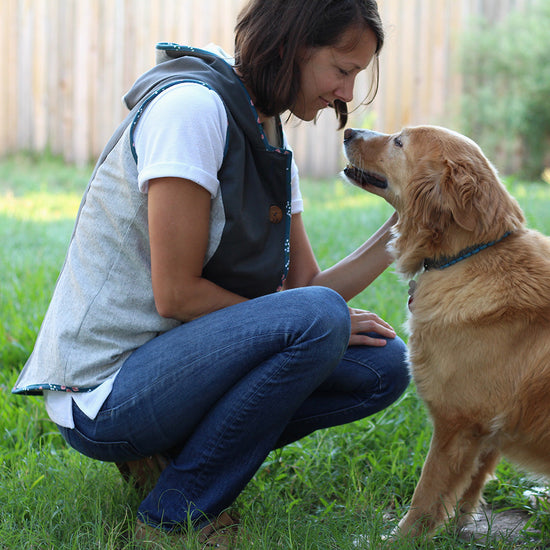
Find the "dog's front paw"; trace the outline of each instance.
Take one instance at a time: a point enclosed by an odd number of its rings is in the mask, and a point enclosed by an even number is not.
[[[384,542],[393,543],[398,542],[402,537],[399,527],[395,527],[390,533],[381,537]]]
[[[414,511],[410,510],[402,519],[390,535],[390,540],[397,540],[405,538],[412,539],[430,537],[437,527],[437,523],[432,515],[428,514],[421,514]]]

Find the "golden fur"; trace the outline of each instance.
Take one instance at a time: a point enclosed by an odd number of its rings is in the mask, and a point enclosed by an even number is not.
[[[345,172],[350,181],[386,199],[399,214],[391,246],[398,271],[406,278],[416,277],[417,283],[408,318],[410,366],[417,390],[429,409],[434,429],[431,445],[408,513],[401,521],[395,536],[429,534],[453,514],[472,514],[480,501],[483,487],[503,454],[530,471],[550,475],[550,239],[526,227],[521,209],[499,180],[496,171],[475,143],[461,135],[439,127],[423,126],[405,129],[395,136],[357,130],[345,131],[345,150],[350,164]],[[454,257],[466,248],[500,240],[507,231],[511,235],[449,267],[424,270],[424,260]]]

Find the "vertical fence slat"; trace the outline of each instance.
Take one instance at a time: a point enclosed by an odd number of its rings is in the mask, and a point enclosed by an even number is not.
[[[87,104],[88,115],[90,122],[88,150],[89,158],[93,157],[95,152],[102,149],[103,144],[103,140],[100,134],[100,127],[95,118],[100,115],[104,107],[104,103],[99,101],[100,97],[100,82],[102,71],[100,64],[100,48],[103,41],[103,29],[101,26],[100,10],[102,1],[91,2],[90,12],[89,31],[90,42],[89,47],[90,51],[89,60],[89,64],[87,69],[88,85],[90,89]]]
[[[47,87],[47,132],[48,146],[54,154],[64,154],[62,138],[59,121],[61,115],[60,94],[59,90],[60,86],[60,56],[59,51],[61,46],[60,31],[59,2],[56,0],[48,0],[47,7],[48,15],[44,23],[47,27],[46,37],[47,49]]]
[[[90,21],[91,17],[90,2],[75,2],[75,28],[79,29],[75,34],[71,45],[74,49],[74,56],[72,60],[73,86],[73,105],[72,124],[78,126],[79,130],[73,137],[73,149],[74,161],[78,164],[83,164],[89,158],[88,151],[88,146],[90,135],[90,118],[88,110],[89,96],[94,91],[90,89],[91,81],[90,75],[90,58],[91,28]]]
[[[398,64],[399,48],[399,34],[400,30],[398,25],[401,0],[391,2],[387,0],[382,4],[382,10],[381,15],[387,29],[385,45],[381,55],[381,79],[379,93],[377,99],[376,108],[380,113],[377,128],[392,132],[396,130],[400,124],[400,120],[397,113],[400,108],[399,94],[401,90],[399,89],[400,71],[395,69]]]
[[[27,0],[18,3],[18,15],[16,25],[20,32],[17,41],[17,78],[16,78],[18,94],[17,95],[17,146],[22,149],[31,149],[32,119],[32,100],[33,44],[33,22],[35,15],[33,8],[33,3]]]
[[[63,2],[59,13],[61,20],[59,29],[60,31],[60,48],[59,52],[60,62],[60,100],[61,112],[60,121],[62,125],[62,147],[67,160],[74,163],[76,159],[74,140],[81,133],[80,126],[78,122],[77,115],[74,110],[75,54],[74,43],[76,31],[75,24],[75,7],[73,2]]]
[[[415,71],[416,86],[418,90],[418,94],[416,100],[416,108],[414,114],[414,124],[425,123],[430,123],[434,120],[427,120],[423,118],[426,113],[430,113],[431,99],[429,92],[429,84],[432,80],[434,76],[433,71],[433,66],[431,62],[432,36],[432,27],[430,20],[433,10],[434,0],[425,1],[419,1],[419,7],[418,26],[417,30],[418,36],[418,56],[417,60],[418,66],[422,69]]]
[[[0,88],[0,115],[4,123],[0,125],[0,154],[3,152],[13,152],[17,147],[17,138],[16,134],[17,122],[17,87],[13,84],[17,82],[17,67],[18,69],[16,48],[17,34],[17,27],[15,23],[17,22],[17,0],[4,0],[0,5],[0,21],[10,22],[10,25],[5,25],[0,34],[0,44],[3,54],[2,56],[4,69],[2,73],[5,79],[4,83]]]
[[[35,0],[34,5],[35,11],[35,15],[33,23],[33,46],[32,81],[32,98],[31,107],[32,119],[31,124],[30,147],[34,150],[45,150],[48,141],[47,128],[47,70],[48,62],[47,41],[46,37],[47,33],[45,22],[47,18],[46,0]]]
[[[418,84],[415,77],[419,60],[420,44],[417,33],[417,20],[416,15],[419,10],[420,1],[416,0],[402,0],[400,22],[399,20],[400,50],[402,57],[401,62],[402,70],[398,71],[401,77],[400,88],[397,94],[401,105],[399,126],[410,125],[415,117],[415,111],[418,100],[418,94],[417,92]],[[400,130],[396,126],[395,131]]]

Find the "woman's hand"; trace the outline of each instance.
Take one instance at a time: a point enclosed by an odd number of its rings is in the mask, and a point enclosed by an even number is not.
[[[364,345],[381,347],[387,344],[385,338],[395,338],[396,334],[391,326],[377,315],[371,312],[359,309],[349,308],[351,320],[351,333],[349,345]],[[381,336],[382,338],[377,338],[370,336],[364,333],[375,333]]]

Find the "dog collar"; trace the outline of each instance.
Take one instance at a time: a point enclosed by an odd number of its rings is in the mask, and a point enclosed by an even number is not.
[[[437,260],[426,258],[424,261],[424,270],[437,269],[444,269],[453,265],[482,251],[483,250],[500,242],[509,236],[512,233],[508,230],[503,236],[498,239],[485,243],[464,249],[455,256],[449,257],[444,257]]]

